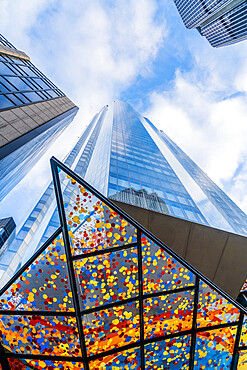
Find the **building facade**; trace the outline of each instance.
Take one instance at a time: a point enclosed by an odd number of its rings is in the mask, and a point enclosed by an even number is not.
[[[70,123],[73,119],[78,109],[65,95],[62,91],[55,86],[46,76],[31,63],[30,58],[23,52],[16,49],[10,42],[0,35],[0,202],[8,193],[30,170],[42,155]]]
[[[241,235],[247,235],[247,216],[165,133],[160,131],[147,119],[138,114],[129,104],[116,100],[113,104],[106,106],[98,113],[94,117],[80,137],[73,149],[66,158],[64,163],[104,195],[111,199],[120,201],[144,208],[156,211],[203,225],[207,225]],[[55,206],[53,182],[51,182],[22,226],[18,225],[18,231],[15,239],[0,261],[0,266],[2,277],[2,282],[7,281],[14,271],[32,255],[53,233],[59,227],[59,219],[57,210]],[[66,186],[65,178],[62,191],[69,197],[71,189]]]
[[[187,0],[173,0],[184,23],[187,28],[197,28],[201,35],[205,36],[209,42],[213,47],[217,47],[235,43],[247,38],[247,5],[245,0],[218,0],[220,1],[208,0],[204,1],[198,0],[191,2]]]

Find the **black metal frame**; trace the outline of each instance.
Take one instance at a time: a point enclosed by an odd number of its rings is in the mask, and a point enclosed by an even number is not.
[[[131,217],[106,198],[62,163],[53,157],[51,160],[51,165],[58,207],[61,225],[58,229],[35,254],[17,273],[0,292],[0,297],[11,285],[26,269],[62,232],[67,260],[70,282],[75,312],[40,311],[0,310],[0,315],[24,315],[65,316],[70,316],[76,318],[82,355],[77,357],[67,356],[31,355],[10,353],[6,351],[0,358],[0,363],[4,369],[8,369],[6,365],[7,358],[32,359],[56,361],[64,361],[83,362],[85,370],[89,370],[91,361],[131,349],[138,348],[141,354],[140,365],[141,370],[145,370],[145,345],[187,335],[191,335],[190,351],[189,370],[194,370],[194,358],[196,342],[196,336],[198,332],[212,331],[221,328],[237,326],[237,332],[230,370],[236,369],[239,350],[245,350],[247,347],[240,347],[239,345],[244,315],[247,315],[247,310],[210,281],[194,268],[185,261]],[[63,171],[94,195],[136,228],[137,232],[137,241],[138,242],[76,256],[72,256],[63,202],[63,197],[59,179],[58,168]],[[84,310],[80,310],[79,302],[73,265],[73,261],[83,258],[102,255],[112,252],[123,250],[127,250],[134,247],[137,247],[138,261],[138,272],[139,294],[134,297],[93,308]],[[140,332],[140,338],[137,342],[97,354],[88,356],[85,341],[82,320],[82,316],[87,314],[96,312],[132,302],[139,302]],[[144,320],[143,305],[144,299],[158,297],[175,293],[183,292],[194,291],[194,301],[192,329],[149,339],[145,339],[144,332]],[[190,286],[156,293],[144,294],[143,289],[142,264],[142,250],[141,237],[142,233],[146,236],[163,250],[174,258],[196,276],[195,284]],[[229,323],[197,328],[197,307],[199,292],[199,284],[200,280],[204,282],[232,304],[240,310],[240,316],[238,321]],[[3,349],[0,345],[0,355]]]

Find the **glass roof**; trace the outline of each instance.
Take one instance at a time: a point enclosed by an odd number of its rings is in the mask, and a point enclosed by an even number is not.
[[[247,362],[247,311],[199,273],[131,218],[57,160],[52,159],[52,169],[61,223],[60,227],[9,283],[0,291],[0,369],[17,369],[116,370],[125,369],[156,370],[239,369],[244,370]],[[66,192],[62,195],[61,182],[67,182]]]

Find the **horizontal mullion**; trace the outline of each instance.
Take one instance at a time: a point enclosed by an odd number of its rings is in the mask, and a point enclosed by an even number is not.
[[[157,297],[171,294],[176,293],[188,291],[192,291],[196,289],[196,286],[194,285],[192,286],[190,286],[177,289],[170,290],[158,292],[146,294],[144,292],[143,299],[151,298],[153,298]]]
[[[111,308],[120,306],[126,304],[134,302],[139,300],[139,294],[138,296],[131,298],[119,301],[109,304],[103,305],[93,308],[85,310],[80,311],[81,316],[92,313],[100,311],[109,309]]]
[[[6,95],[13,94],[22,93],[26,94],[24,93],[35,92],[41,92],[45,91],[43,92],[55,91],[51,88],[46,88],[48,89],[41,89],[25,90],[15,90],[7,92],[0,92],[0,95]]]
[[[89,253],[82,254],[74,256],[72,256],[72,261],[97,256],[105,254],[129,249],[133,247],[137,247],[137,243],[133,243],[125,245],[116,247],[101,249],[103,250],[96,251]]]
[[[69,356],[43,355],[22,354],[20,354],[10,353],[6,352],[6,357],[9,358],[29,359],[45,360],[54,361],[68,361],[79,362],[83,362],[83,357],[80,356],[76,357]]]
[[[228,323],[227,323],[215,325],[204,327],[197,327],[196,329],[196,333],[208,331],[211,331],[219,329],[228,327],[237,326],[239,323],[239,321],[234,321],[236,322]]]

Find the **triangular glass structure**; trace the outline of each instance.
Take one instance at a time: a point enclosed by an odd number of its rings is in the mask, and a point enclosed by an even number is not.
[[[51,162],[61,226],[0,293],[0,369],[6,370],[15,369],[117,370],[123,369],[154,370],[240,369],[245,370],[247,361],[247,311],[213,284],[130,217],[57,160],[53,158]]]

